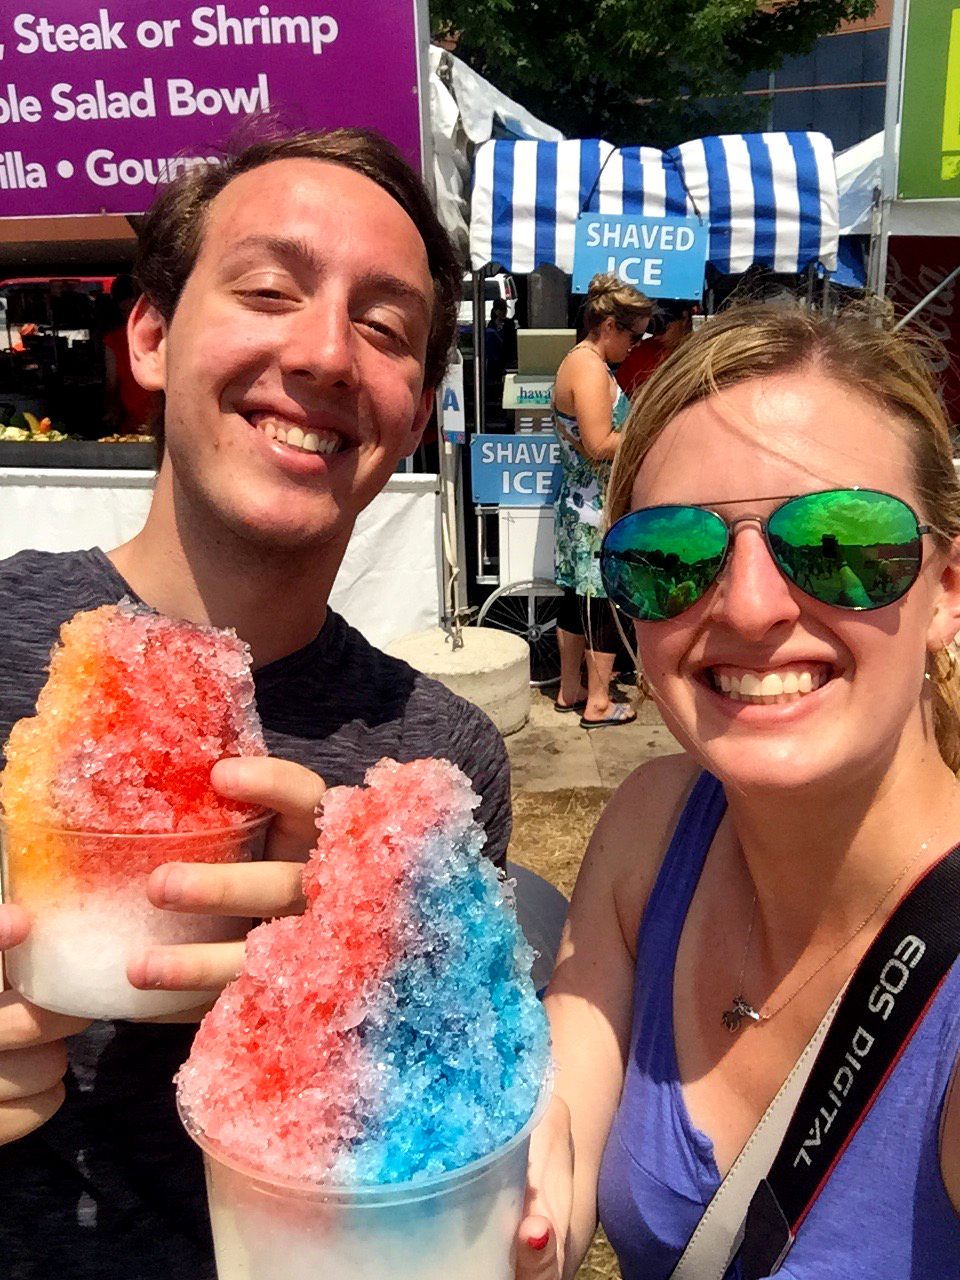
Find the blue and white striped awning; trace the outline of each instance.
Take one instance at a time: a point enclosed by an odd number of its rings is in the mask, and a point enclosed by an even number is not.
[[[708,260],[720,274],[738,273],[757,263],[783,273],[803,272],[810,263],[820,263],[828,271],[835,270],[838,241],[838,199],[832,144],[823,134],[794,132],[717,136],[687,142],[668,151],[637,147],[615,148],[601,140],[574,140],[557,142],[492,140],[477,148],[471,208],[470,250],[474,270],[496,261],[506,270],[523,274],[546,262],[572,273],[575,227],[580,212],[700,217],[711,226]]]

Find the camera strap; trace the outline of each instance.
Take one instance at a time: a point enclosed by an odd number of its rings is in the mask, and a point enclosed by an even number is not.
[[[903,898],[869,948],[847,986],[767,1176],[759,1184],[748,1208],[741,1251],[743,1280],[759,1280],[779,1270],[811,1208],[911,1040],[960,951],[960,915],[954,906],[960,899],[960,845],[933,865]]]
[[[784,1261],[806,1216],[910,1041],[960,951],[960,915],[953,906],[960,898],[960,845],[933,865],[900,901],[829,1010],[712,1199],[669,1280],[721,1280],[739,1251],[745,1280],[755,1280],[775,1274]]]

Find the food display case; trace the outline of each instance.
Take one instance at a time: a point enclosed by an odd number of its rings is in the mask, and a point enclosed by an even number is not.
[[[67,436],[80,440],[95,439],[108,433],[104,423],[105,364],[103,338],[120,321],[109,294],[111,278],[88,276],[64,277],[40,276],[0,279],[0,444],[22,443],[38,436],[38,423],[47,422],[46,436],[55,423],[53,440],[61,444]],[[27,429],[29,437],[16,436]]]
[[[63,275],[0,278],[0,559],[27,548],[60,552],[96,546],[111,549],[140,531],[149,509],[156,476],[156,444],[142,432],[118,439],[110,421],[103,337],[117,328],[118,316],[110,297],[111,275]],[[375,643],[385,644],[399,637],[435,625],[444,590],[439,481],[435,474],[396,474],[360,517],[331,596],[331,603]],[[406,551],[399,561],[392,551],[400,544]]]
[[[144,517],[154,482],[155,446],[144,430],[118,439],[109,417],[104,338],[124,322],[110,295],[111,274],[10,275],[0,281],[0,554],[10,554],[22,546],[44,545],[49,549],[68,549],[96,544],[113,545]]]
[[[134,434],[116,435],[116,415],[109,384],[107,344],[120,335],[125,347],[124,316],[110,293],[114,277],[101,275],[39,276],[0,278],[0,467],[113,468],[151,468],[154,459],[147,427],[138,422]]]

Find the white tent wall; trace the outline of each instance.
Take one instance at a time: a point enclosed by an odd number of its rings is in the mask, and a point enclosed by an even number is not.
[[[881,131],[835,156],[839,202],[840,235],[858,234],[869,235],[875,232],[874,213],[881,201],[886,205],[888,234],[914,236],[956,236],[960,231],[960,200],[901,200],[884,193],[885,131]]]
[[[466,264],[468,256],[472,159],[476,145],[489,140],[498,129],[518,136],[557,140],[564,136],[498,90],[452,54],[436,46],[429,47],[429,109],[432,150],[432,175],[436,207],[440,218]],[[451,628],[455,645],[460,642],[459,619],[467,607],[466,582],[460,568],[465,562],[459,443],[453,441],[463,423],[463,363],[438,396],[441,422],[440,465],[441,539],[445,563],[442,591],[442,624]],[[474,363],[475,383],[482,366],[482,324],[474,347],[481,353]],[[451,393],[457,409],[449,424],[444,409]],[[483,315],[482,300],[477,315]]]
[[[436,624],[443,572],[437,475],[396,474],[359,516],[330,597],[330,604],[377,645]],[[134,536],[142,527],[152,499],[155,472],[121,469],[106,471],[0,467],[0,559],[28,548],[60,552],[93,546],[114,547]]]

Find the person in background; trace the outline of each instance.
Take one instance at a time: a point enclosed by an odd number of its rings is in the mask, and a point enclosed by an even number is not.
[[[632,348],[625,359],[616,370],[617,381],[631,399],[653,372],[692,330],[692,319],[694,304],[690,301],[658,300],[644,340]]]
[[[641,765],[610,799],[582,864],[547,998],[557,1065],[553,1101],[531,1143],[529,1216],[520,1233],[518,1277],[529,1280],[572,1278],[588,1248],[599,1216],[628,1280],[667,1280],[711,1199],[822,1019],[907,891],[960,841],[960,685],[955,638],[960,630],[960,492],[947,424],[923,351],[856,312],[833,317],[793,304],[730,309],[713,318],[656,371],[634,400],[611,479],[601,568],[610,593],[633,620],[638,662],[664,719],[685,751]],[[960,959],[954,961],[853,1137],[835,1160],[779,1274],[803,1280],[858,1276],[878,1280],[957,1276],[960,1263]],[[888,1016],[871,995],[851,1013],[868,1039]],[[938,934],[935,910],[922,937]],[[838,1113],[823,1102],[827,1129]]]
[[[506,428],[506,417],[503,407],[503,386],[506,367],[506,348],[505,344],[507,317],[505,300],[497,298],[492,302],[490,316],[485,327],[484,337],[485,387],[485,405],[487,429],[502,430]]]
[[[557,712],[580,712],[580,726],[590,730],[627,724],[637,717],[628,703],[611,701],[610,688],[620,635],[599,576],[597,564],[605,489],[630,403],[611,372],[641,340],[654,309],[650,299],[612,274],[599,274],[591,281],[584,309],[585,336],[567,355],[558,368],[553,397],[553,420],[560,447],[562,476],[554,507],[555,533],[555,580],[564,592],[556,627],[561,661],[561,680],[555,703]]]
[[[505,300],[498,298],[491,303],[491,313],[485,328],[484,345],[487,379],[490,384],[501,383],[506,369],[506,356],[505,331],[507,323],[507,306]]]
[[[115,434],[143,434],[147,432],[154,399],[152,393],[140,385],[132,373],[127,333],[127,322],[140,292],[129,274],[120,274],[112,281],[109,295],[123,319],[104,335],[105,385],[105,425]]]

